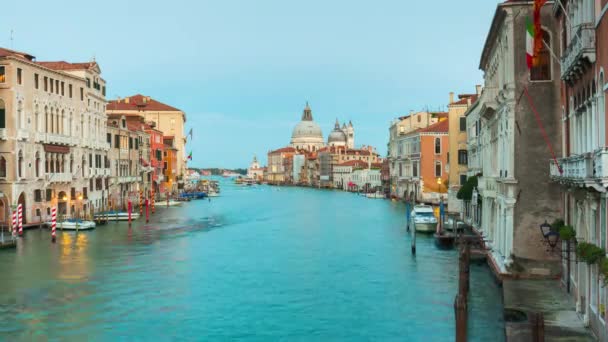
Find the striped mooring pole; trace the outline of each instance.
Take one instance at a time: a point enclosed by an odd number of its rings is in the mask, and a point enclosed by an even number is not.
[[[51,232],[52,242],[55,243],[56,241],[56,216],[57,208],[55,207],[53,207],[51,213]]]
[[[17,211],[13,211],[12,216],[12,222],[11,233],[14,238],[16,236],[17,228],[18,230],[17,223]]]
[[[151,190],[151,206],[152,214],[156,213],[155,212],[155,194],[154,190]]]
[[[143,190],[140,190],[139,193],[139,213],[141,217],[143,213]]]
[[[18,207],[18,232],[19,236],[22,236],[23,234],[23,209],[22,204],[19,204]]]

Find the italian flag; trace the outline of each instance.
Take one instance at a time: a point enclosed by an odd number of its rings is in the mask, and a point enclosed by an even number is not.
[[[535,32],[534,25],[530,19],[531,18],[527,18],[526,26],[526,57],[527,65],[529,69],[533,67],[535,63],[534,50],[534,42]]]
[[[187,158],[187,159],[192,160],[192,152],[190,152]]]

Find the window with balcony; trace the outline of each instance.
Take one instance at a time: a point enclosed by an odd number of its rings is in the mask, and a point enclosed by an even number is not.
[[[467,150],[458,150],[458,164],[461,165],[467,165],[468,163],[468,155]]]
[[[530,81],[548,81],[552,79],[551,70],[551,57],[549,49],[551,46],[551,38],[550,34],[546,31],[542,29],[542,38],[544,42],[543,46],[537,57],[534,60],[532,68],[530,68]]]
[[[6,71],[5,66],[0,66],[0,83],[5,83],[6,81]]]
[[[21,68],[17,68],[17,84],[22,85],[23,83],[23,77],[22,79],[23,70]]]
[[[435,150],[435,154],[441,154],[441,138],[437,137],[435,139],[435,144],[434,148]]]

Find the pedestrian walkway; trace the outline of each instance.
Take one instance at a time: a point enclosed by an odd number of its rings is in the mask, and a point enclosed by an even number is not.
[[[597,341],[592,332],[585,327],[581,318],[576,311],[574,301],[559,286],[559,280],[503,280],[504,312],[516,313],[520,312],[525,314],[516,319],[517,314],[505,318],[506,341],[531,341],[531,330],[527,317],[531,317],[531,313],[540,312],[544,314],[545,326],[545,341],[569,341],[573,342],[584,341]]]

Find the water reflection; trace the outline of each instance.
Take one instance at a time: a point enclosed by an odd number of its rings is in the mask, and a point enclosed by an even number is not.
[[[64,280],[73,282],[84,281],[88,280],[91,272],[90,269],[90,262],[88,252],[88,246],[89,242],[87,233],[83,233],[61,232],[59,241],[60,253],[58,278]]]

